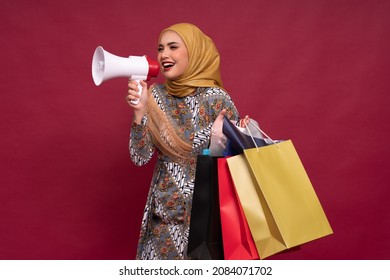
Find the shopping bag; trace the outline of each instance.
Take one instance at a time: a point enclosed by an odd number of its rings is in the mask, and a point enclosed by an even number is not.
[[[209,150],[211,156],[230,156],[238,154],[243,152],[243,149],[266,145],[266,143],[260,131],[257,129],[258,125],[256,121],[252,119],[249,119],[251,122],[244,127],[236,126],[237,121],[230,120],[225,116],[222,118],[217,118],[213,124],[211,128],[212,133],[211,133]]]
[[[287,140],[276,144],[244,150],[244,154],[227,159],[230,170],[253,237],[260,256],[264,258],[282,251],[334,233],[329,223],[307,174],[291,140]]]
[[[226,158],[218,158],[218,175],[219,197],[220,212],[222,232],[224,255],[224,260],[246,260],[259,259],[258,253],[242,208],[239,201],[229,170],[226,160]]]
[[[282,239],[266,202],[255,179],[252,174],[249,166],[244,154],[240,154],[235,156],[227,158],[227,163],[242,207],[250,229],[256,248],[261,259],[265,258],[287,249]]]
[[[227,138],[226,147],[224,151],[224,156],[231,156],[243,153],[243,150],[251,148],[265,146],[267,144],[260,132],[254,120],[251,120],[247,125],[245,129],[241,129],[234,125],[225,115],[223,121],[222,131],[226,138]]]
[[[304,167],[291,140],[287,140],[274,145],[244,150],[245,156],[263,195],[271,211],[284,242],[289,248],[333,233],[329,223]]]
[[[223,259],[223,247],[220,216],[218,192],[218,181],[217,158],[206,155],[198,155],[197,161],[191,215],[187,255],[188,255],[189,259],[205,260],[210,259]]]

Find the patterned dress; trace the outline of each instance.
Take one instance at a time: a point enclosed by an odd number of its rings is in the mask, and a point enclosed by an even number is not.
[[[157,160],[143,216],[136,259],[187,259],[187,250],[188,238],[197,155],[209,145],[211,126],[222,109],[226,109],[228,119],[238,119],[238,112],[229,95],[219,88],[200,88],[192,95],[182,98],[178,98],[168,95],[163,85],[158,84],[153,87],[152,95],[177,131],[178,135],[182,135],[183,139],[192,145],[192,155],[188,160],[187,164],[181,164],[176,162],[164,155],[154,146],[147,128],[147,120],[145,116],[141,124],[133,123],[130,137],[129,148],[132,161],[139,166],[146,164],[152,157],[153,153],[157,149]]]

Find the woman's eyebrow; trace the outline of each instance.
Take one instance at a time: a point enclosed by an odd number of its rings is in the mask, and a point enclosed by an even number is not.
[[[170,42],[166,44],[169,46],[176,44],[180,44],[177,42]],[[160,43],[159,46],[163,46],[164,45]]]

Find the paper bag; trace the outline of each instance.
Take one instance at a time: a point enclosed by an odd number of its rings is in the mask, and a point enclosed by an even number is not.
[[[251,233],[242,208],[239,201],[229,170],[226,160],[226,158],[218,158],[218,175],[219,195],[220,211],[222,230],[224,257],[225,260],[246,260],[259,259],[258,253],[255,246]]]
[[[218,181],[217,158],[206,155],[198,155],[197,162],[192,205],[187,256],[191,259],[203,260],[208,259],[223,259],[223,248],[220,217],[218,191]]]
[[[288,140],[277,144],[244,150],[244,155],[240,155],[227,159],[230,171],[234,182],[258,251],[261,258],[265,258],[276,253],[325,236],[333,233],[329,223],[311,183],[291,140]]]
[[[226,147],[224,151],[224,156],[231,156],[243,153],[243,150],[246,149],[263,146],[267,144],[266,143],[262,136],[255,126],[254,131],[253,129],[253,123],[257,123],[253,120],[249,123],[246,128],[242,130],[235,125],[225,116],[223,120],[222,132],[227,137]],[[244,133],[246,130],[249,134]]]

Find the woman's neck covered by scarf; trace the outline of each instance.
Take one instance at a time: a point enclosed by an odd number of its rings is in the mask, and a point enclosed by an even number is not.
[[[165,29],[161,32],[160,37],[165,31],[170,30],[179,34],[186,45],[189,57],[189,63],[187,68],[183,74],[177,80],[166,80],[165,87],[168,93],[173,96],[181,98],[185,97],[195,92],[198,87],[223,87],[220,74],[220,59],[219,54],[212,40],[194,25],[186,23],[179,23]],[[164,113],[158,106],[152,95],[148,102],[148,127],[153,137],[153,140],[157,148],[165,155],[179,163],[183,163],[190,158],[192,151],[192,143],[189,143],[180,138],[175,128]]]
[[[193,93],[196,88],[201,87],[223,87],[220,72],[220,56],[214,42],[197,27],[188,23],[179,23],[165,29],[161,32],[160,37],[164,32],[169,30],[177,33],[183,40],[187,48],[189,59],[189,63],[185,72],[177,80],[166,80],[165,85],[169,94],[178,97],[184,97]]]

